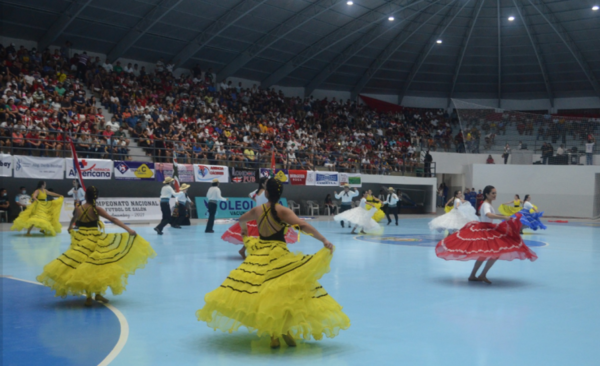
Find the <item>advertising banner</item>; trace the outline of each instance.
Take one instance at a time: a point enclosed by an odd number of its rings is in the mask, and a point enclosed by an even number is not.
[[[160,207],[160,198],[101,198],[96,199],[96,205],[106,210],[108,214],[125,222],[139,221],[158,220],[162,220],[162,215]],[[65,199],[59,220],[62,222],[67,222],[71,220],[74,207],[74,199]]]
[[[339,177],[339,173],[337,172],[322,172],[319,171],[315,172],[315,185],[318,186],[339,186],[340,184]]]
[[[232,167],[230,169],[231,183],[257,183],[257,178],[258,170],[256,169],[240,168],[236,168]]]
[[[195,164],[194,169],[195,181],[202,183],[211,183],[213,179],[218,179],[220,183],[229,183],[229,168],[226,166],[209,165]]]
[[[101,159],[78,159],[82,175],[84,179],[99,180],[109,180],[111,179],[114,166],[113,161]],[[77,177],[77,173],[73,166],[73,159],[67,158],[69,159],[65,159],[66,167],[66,179],[74,179]]]
[[[220,201],[217,209],[216,216],[217,219],[222,218],[237,218],[253,208],[256,204],[253,200],[248,197],[234,197],[236,198],[229,197],[229,201]],[[204,197],[196,197],[195,200],[198,217],[200,219],[207,219],[209,215],[208,212],[208,200]],[[287,199],[282,197],[278,203],[285,207],[288,207]]]
[[[342,184],[346,183],[351,187],[362,187],[362,181],[361,174],[359,173],[340,173],[340,184]]]
[[[144,180],[149,181],[154,180],[155,170],[154,163],[122,161],[114,161],[114,171],[115,179],[120,180]]]
[[[180,183],[194,183],[194,168],[192,164],[178,164],[178,171],[179,179]],[[155,176],[157,181],[164,181],[166,176],[173,177],[173,163],[155,163]]]
[[[307,175],[305,185],[310,186],[314,186],[316,183],[316,172],[314,171],[307,171]]]
[[[4,154],[0,154],[0,177],[11,177],[12,175],[13,163],[13,159],[12,155]]]
[[[16,156],[13,161],[14,165],[14,178],[21,178],[46,179],[59,180],[64,179],[65,162],[65,158],[47,158],[24,156]]]
[[[290,184],[289,173],[287,169],[275,169],[275,177],[279,180],[284,184]],[[270,177],[271,171],[270,169],[266,168],[261,168],[260,171],[260,176],[263,177]]]
[[[306,185],[307,175],[307,171],[303,170],[289,170],[289,176],[291,185]]]

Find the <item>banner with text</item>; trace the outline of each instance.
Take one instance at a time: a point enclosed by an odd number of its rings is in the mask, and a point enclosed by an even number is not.
[[[315,181],[314,185],[319,186],[338,186],[340,185],[339,174],[338,172],[322,172],[318,171],[313,173],[315,173]]]
[[[232,167],[230,169],[231,183],[257,183],[257,178],[258,170],[256,169],[240,168],[236,168]]]
[[[362,187],[362,181],[361,174],[359,173],[340,173],[340,184],[344,184],[346,183],[351,187]]]
[[[115,179],[120,180],[145,180],[147,181],[154,180],[155,172],[155,168],[154,163],[137,162],[123,161],[114,161],[114,171]]]
[[[239,217],[254,207],[256,204],[253,200],[248,197],[229,197],[229,201],[219,201],[215,218],[235,218]],[[206,197],[196,197],[195,199],[198,218],[201,219],[206,219],[209,217],[208,210],[208,201]],[[285,207],[288,207],[287,199],[282,197],[278,203]]]
[[[84,179],[99,180],[109,180],[111,179],[114,166],[113,161],[101,159],[80,159],[79,163],[82,175]],[[65,159],[66,167],[66,179],[73,179],[77,178],[77,173],[73,166],[73,159],[69,158]]]
[[[140,221],[159,220],[163,219],[160,207],[160,198],[108,198],[97,198],[96,205],[106,210],[108,214],[125,222]],[[74,199],[65,199],[59,220],[62,222],[67,222],[71,220],[74,207]]]
[[[195,181],[203,183],[211,183],[213,179],[218,179],[220,183],[229,183],[229,168],[226,166],[209,165],[195,164],[194,169]]]
[[[289,176],[291,185],[306,185],[307,177],[307,173],[309,173],[305,170],[289,170]]]
[[[13,161],[14,165],[14,178],[21,178],[46,179],[59,180],[64,179],[65,162],[65,158],[47,158],[24,156],[16,156]]]
[[[179,179],[180,183],[190,183],[194,182],[194,168],[192,164],[178,164],[178,171]],[[165,177],[173,177],[173,163],[155,163],[155,175],[157,181],[164,181]]]
[[[0,154],[0,177],[12,177],[13,159],[12,155],[4,154]]]
[[[275,169],[275,177],[279,180],[284,184],[290,184],[290,182],[289,173],[287,169]],[[265,168],[261,168],[260,171],[260,176],[263,177],[270,177],[271,171],[271,169]]]

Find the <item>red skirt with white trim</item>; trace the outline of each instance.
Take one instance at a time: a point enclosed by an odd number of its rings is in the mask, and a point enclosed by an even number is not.
[[[512,218],[499,224],[476,222],[470,222],[457,232],[447,237],[438,243],[436,247],[436,255],[446,260],[458,260],[462,261],[475,260],[486,260],[491,259],[511,261],[517,259],[535,261],[538,257],[523,241],[520,235],[521,224],[518,218]]]
[[[227,242],[234,244],[243,244],[244,242],[241,233],[241,227],[239,223],[237,223],[232,226],[222,235],[221,239]],[[293,228],[289,227],[286,230],[285,239],[287,244],[297,243],[298,239],[298,234]],[[255,220],[247,222],[248,234],[249,237],[254,237],[258,238],[260,236],[257,225],[257,222]]]

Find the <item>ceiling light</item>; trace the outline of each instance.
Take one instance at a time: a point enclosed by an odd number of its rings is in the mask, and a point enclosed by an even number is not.
[[[392,16],[391,16],[387,19],[390,21],[394,21],[396,19]]]
[[[351,5],[349,6],[353,5],[353,1],[347,1],[347,5]]]
[[[594,11],[598,11],[600,8],[598,5],[596,5],[592,7],[593,12]]]
[[[439,39],[435,42],[438,44],[442,44],[442,40]]]
[[[508,20],[512,22],[513,20],[514,22],[515,18],[514,16],[510,16],[509,15]]]

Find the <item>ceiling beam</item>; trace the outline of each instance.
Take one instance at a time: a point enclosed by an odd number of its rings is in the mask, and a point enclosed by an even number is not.
[[[93,0],[76,0],[70,4],[68,8],[61,14],[59,18],[45,33],[38,41],[38,49],[43,50],[52,44],[78,16]]]
[[[436,40],[441,38],[447,29],[470,1],[471,0],[466,0],[462,6],[460,6],[460,2],[455,2],[453,6],[448,9],[447,13],[443,16],[441,20],[437,25],[434,31],[428,40],[428,42],[424,44],[419,53],[417,58],[412,67],[407,79],[404,82],[398,97],[399,104],[401,104],[403,99],[423,64],[433,49],[437,45]]]
[[[403,27],[396,37],[384,47],[384,48],[371,63],[367,70],[363,74],[358,82],[352,89],[351,93],[351,97],[354,101],[366,85],[370,80],[378,71],[389,58],[426,24],[448,6],[457,0],[453,0],[445,5],[432,15],[428,17],[429,14],[422,11],[419,14],[412,22],[405,23]]]
[[[399,25],[407,21],[412,17],[416,15],[421,11],[442,0],[438,0],[431,3],[427,4],[424,9],[417,11],[405,18],[400,19],[391,26],[385,23],[381,23],[374,26],[362,36],[347,47],[314,77],[304,88],[305,97],[307,97],[335,72],[340,67],[353,57],[364,48]],[[407,4],[399,11],[403,11],[426,0],[417,0]]]
[[[148,12],[143,17],[125,36],[121,38],[117,44],[110,51],[107,56],[108,60],[112,62],[116,60],[123,55],[145,34],[158,22],[171,11],[177,7],[183,0],[161,0]]]
[[[550,80],[547,69],[547,65],[543,54],[540,45],[537,35],[533,33],[532,27],[528,17],[527,18],[526,10],[522,4],[517,0],[512,0],[513,3],[522,21],[527,34],[529,38],[533,48],[543,77],[546,90],[552,109],[554,106],[554,98]]]
[[[498,40],[497,44],[498,50],[498,57],[497,61],[498,73],[498,80],[497,87],[498,89],[497,108],[501,108],[502,94],[502,48],[501,17],[501,13],[500,0],[497,0],[497,30]]]
[[[594,74],[587,60],[582,53],[565,28],[546,4],[538,0],[528,0],[529,2],[534,8],[545,20],[555,32],[565,45],[574,57],[591,84],[598,97],[600,97],[600,84]]]
[[[399,11],[395,6],[402,6],[406,0],[387,0],[385,3],[350,21],[341,27],[331,32],[312,44],[306,48],[261,82],[261,87],[266,88],[270,87],[283,79],[292,72],[303,64],[347,38],[371,26],[375,23],[386,19],[391,15]]]
[[[450,107],[456,85],[460,72],[466,51],[468,47],[473,31],[480,14],[485,1],[483,0],[479,0],[474,6],[471,15],[470,13],[469,23],[463,37],[459,53],[457,59],[455,63],[455,69],[450,90],[448,94],[448,101],[447,106]]]
[[[175,56],[170,60],[177,66],[181,66],[196,54],[221,33],[251,12],[266,2],[268,0],[242,0],[230,9],[226,11],[226,13],[217,19],[207,27],[197,36],[192,40]]]
[[[217,72],[217,83],[233,75],[240,69],[253,59],[275,43],[319,15],[327,11],[340,2],[340,0],[318,0],[303,9],[289,18],[285,20],[273,29],[256,41],[242,52],[232,61],[223,68]]]

